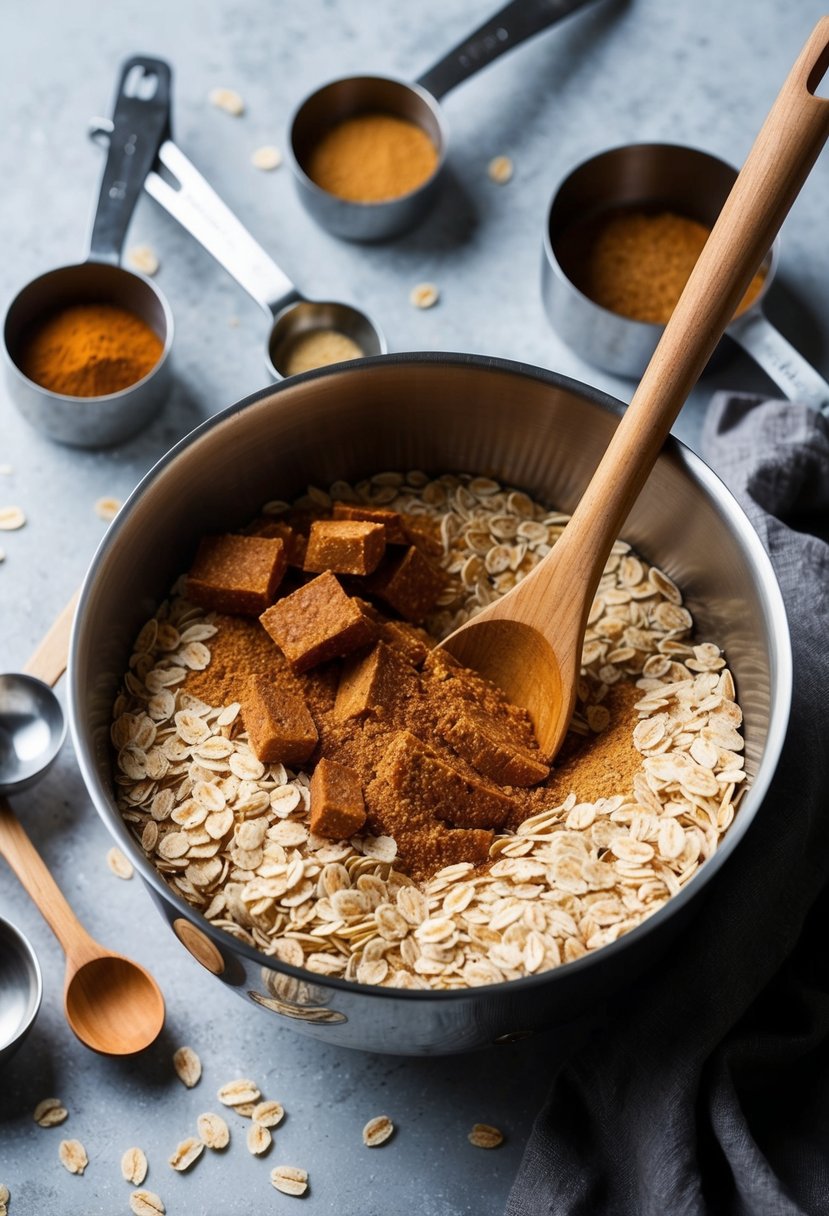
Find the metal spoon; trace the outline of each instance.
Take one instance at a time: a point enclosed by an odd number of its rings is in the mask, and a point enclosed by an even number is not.
[[[276,381],[287,375],[286,362],[292,345],[298,337],[313,331],[334,330],[353,340],[365,356],[386,353],[386,342],[378,324],[364,311],[343,302],[308,300],[255,240],[180,149],[169,139],[158,148],[158,163],[166,172],[166,177],[153,170],[144,181],[145,190],[196,239],[231,275],[264,310],[271,322],[266,351],[266,368]],[[95,118],[90,125],[90,137],[97,143],[105,143],[111,132],[110,120]]]
[[[829,64],[829,16],[819,21],[784,84],[739,175],[630,404],[567,527],[547,557],[517,587],[448,637],[443,645],[461,662],[486,674],[532,716],[541,751],[552,759],[566,732],[574,704],[587,616],[610,550],[654,464],[680,408],[716,346],[829,135],[829,101],[813,94]]]
[[[300,105],[292,118],[288,143],[298,195],[304,207],[321,226],[336,235],[355,241],[378,241],[397,236],[415,226],[436,200],[446,159],[448,129],[439,101],[453,88],[509,50],[593,0],[512,0],[411,84],[395,78],[372,75],[352,76],[335,80],[314,91]],[[439,154],[434,172],[420,187],[400,197],[377,203],[360,203],[343,200],[318,186],[307,173],[310,153],[325,133],[344,119],[366,112],[385,113],[413,122],[427,133]]]
[[[75,604],[72,600],[25,668],[27,674],[0,676],[0,851],[49,924],[66,954],[64,1004],[67,1023],[82,1043],[105,1055],[129,1055],[150,1045],[160,1033],[164,1020],[164,1000],[155,980],[140,964],[105,949],[90,936],[78,920],[16,816],[4,795],[21,792],[42,777],[57,757],[66,732],[62,709],[51,688],[65,669],[69,635]]]
[[[103,447],[125,440],[147,424],[163,404],[169,385],[169,354],[173,338],[173,316],[164,295],[148,278],[119,266],[123,243],[145,176],[153,164],[160,141],[169,133],[170,68],[163,61],[136,55],[123,63],[110,130],[115,132],[103,172],[86,261],[43,273],[20,290],[9,307],[2,330],[8,391],[27,421],[54,439],[76,447]],[[163,341],[162,354],[154,367],[142,380],[116,393],[95,397],[74,397],[50,391],[30,380],[18,365],[29,327],[58,309],[78,303],[108,303],[118,305],[142,319]]]

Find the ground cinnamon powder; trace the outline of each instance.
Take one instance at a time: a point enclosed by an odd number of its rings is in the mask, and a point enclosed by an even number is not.
[[[161,357],[164,345],[157,334],[139,317],[125,309],[111,303],[83,303],[62,308],[34,326],[25,338],[18,361],[19,368],[28,378],[47,390],[64,395],[84,398],[103,396],[120,391],[136,383],[149,373]]]
[[[703,224],[669,211],[651,213],[639,210],[613,211],[568,228],[558,252],[562,267],[575,286],[601,307],[634,320],[664,325],[671,315],[710,232]],[[739,315],[753,303],[762,288],[765,275],[760,271],[752,281],[735,314]]]
[[[415,123],[384,113],[365,113],[344,120],[331,128],[311,150],[306,167],[308,176],[321,188],[347,201],[362,203],[382,202],[401,197],[425,183],[437,167],[438,153],[429,136]]]

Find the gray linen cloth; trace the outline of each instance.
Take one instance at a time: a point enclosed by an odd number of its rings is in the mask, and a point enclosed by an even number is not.
[[[712,881],[710,897],[658,967],[611,1001],[584,1034],[582,1044],[566,1061],[550,1061],[551,1094],[536,1123],[508,1203],[508,1216],[798,1216],[829,1212],[829,543],[829,421],[798,404],[719,394],[711,404],[703,436],[703,456],[738,498],[771,556],[787,608],[794,656],[794,693],[789,729],[777,773],[754,823],[730,862]]]

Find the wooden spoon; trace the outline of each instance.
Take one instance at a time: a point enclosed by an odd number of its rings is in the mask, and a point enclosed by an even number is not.
[[[820,19],[786,80],[737,179],[630,404],[567,527],[547,557],[515,588],[446,638],[442,645],[457,659],[497,683],[513,703],[526,707],[532,718],[542,755],[551,760],[562,742],[573,711],[588,613],[610,551],[658,456],[677,414],[721,337],[829,135],[829,101],[813,95],[829,65],[829,16]]]
[[[129,1055],[150,1045],[160,1033],[164,1020],[164,1000],[156,981],[142,966],[99,945],[81,925],[6,799],[0,795],[0,850],[61,944],[66,956],[64,1003],[67,1022],[80,1041],[97,1052],[109,1055]],[[77,597],[73,597],[24,669],[52,687],[66,668],[69,636]]]

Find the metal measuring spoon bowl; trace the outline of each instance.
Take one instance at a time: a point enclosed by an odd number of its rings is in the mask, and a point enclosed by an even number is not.
[[[585,231],[584,225],[604,216],[626,212],[671,212],[712,228],[738,175],[734,167],[712,155],[692,147],[669,144],[638,144],[615,147],[592,157],[572,169],[554,191],[545,221],[542,260],[542,298],[549,320],[564,341],[585,361],[617,375],[638,379],[644,371],[664,331],[664,325],[636,320],[598,305],[576,284],[570,265],[574,241]],[[747,352],[788,397],[806,402],[818,409],[829,409],[829,386],[767,318],[762,306],[774,279],[779,260],[779,237],[773,244],[761,268],[762,284],[752,303],[734,318],[725,332]]]
[[[299,198],[310,215],[325,229],[338,236],[358,242],[384,241],[410,230],[426,215],[436,200],[443,179],[448,145],[448,128],[439,102],[449,91],[507,51],[594,0],[513,0],[478,28],[413,83],[390,77],[363,75],[338,79],[314,91],[299,105],[291,120],[287,145]],[[437,162],[431,175],[419,187],[387,201],[362,203],[345,200],[319,186],[308,173],[311,152],[330,130],[346,119],[368,113],[382,113],[413,123],[426,133],[436,150]]]
[[[0,794],[17,794],[35,784],[56,760],[66,736],[66,723],[60,703],[52,690],[38,678],[20,673],[0,674]]]
[[[39,1010],[42,998],[42,974],[37,958],[29,941],[18,929],[7,920],[0,918],[0,1065],[10,1058],[22,1043],[32,1026]]]
[[[158,166],[164,173],[154,170],[147,175],[144,184],[146,191],[197,240],[242,287],[265,312],[270,322],[265,359],[267,371],[277,381],[288,375],[287,363],[293,342],[309,333],[331,331],[353,342],[362,356],[382,355],[388,349],[379,324],[365,311],[353,305],[334,301],[313,301],[306,298],[254,238],[180,149],[170,140],[165,140],[158,149]],[[96,118],[90,123],[90,137],[97,143],[104,143],[110,138],[111,126],[108,120]]]
[[[111,127],[113,135],[102,177],[86,260],[39,275],[17,294],[8,309],[3,328],[4,362],[9,393],[26,420],[53,439],[74,446],[89,448],[108,446],[123,441],[145,426],[161,407],[169,389],[169,354],[173,339],[173,317],[162,291],[146,277],[118,265],[126,233],[147,172],[152,168],[159,144],[169,132],[170,68],[161,60],[138,56],[127,60],[121,71]],[[154,366],[141,380],[117,392],[95,397],[78,397],[50,391],[29,378],[21,368],[21,355],[32,327],[67,306],[88,303],[117,305],[136,316],[154,331],[162,342],[162,353]]]

